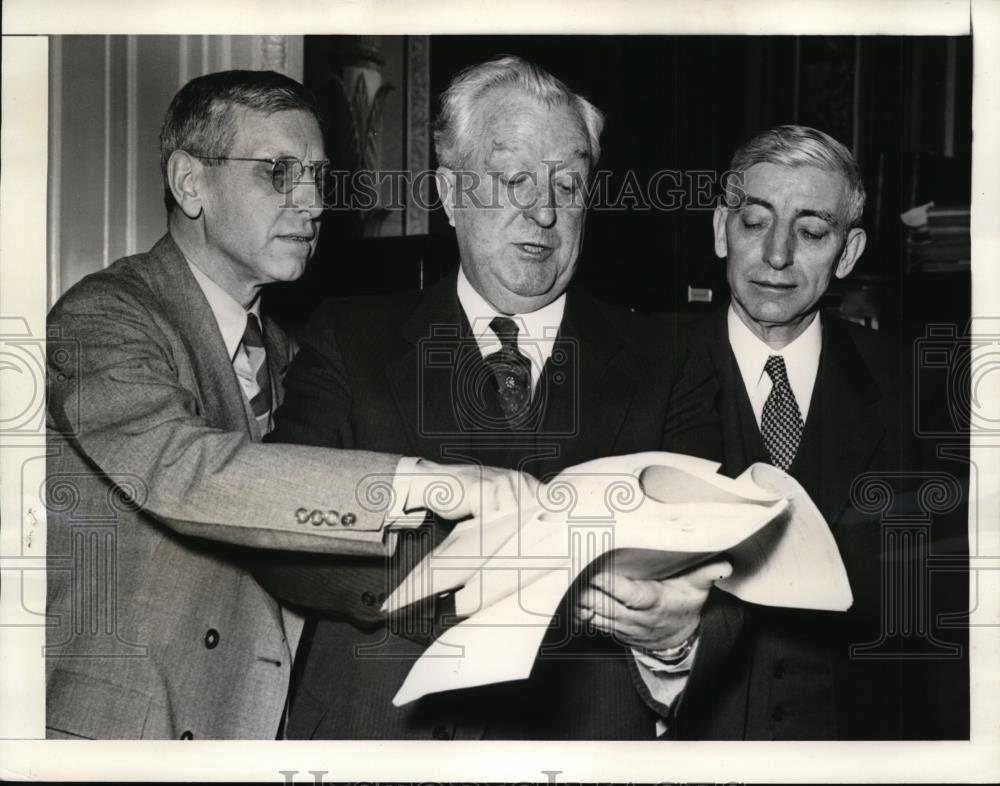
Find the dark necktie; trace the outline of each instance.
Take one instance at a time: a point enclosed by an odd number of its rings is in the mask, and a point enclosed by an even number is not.
[[[783,470],[787,470],[794,460],[801,438],[804,426],[800,411],[789,383],[783,357],[771,355],[766,362],[765,370],[771,378],[773,386],[763,408],[761,430],[764,444],[773,464]]]
[[[251,368],[255,375],[258,391],[250,400],[251,408],[258,421],[266,423],[272,406],[272,396],[270,379],[262,333],[259,322],[255,314],[248,313],[246,326],[243,336],[243,345],[249,359]],[[266,427],[261,429],[266,432]]]
[[[518,326],[511,318],[498,316],[491,321],[490,326],[500,340],[501,349],[485,358],[486,364],[493,372],[498,388],[498,397],[502,409],[508,421],[516,421],[527,413],[531,399],[531,375],[530,362],[518,349],[517,344]]]

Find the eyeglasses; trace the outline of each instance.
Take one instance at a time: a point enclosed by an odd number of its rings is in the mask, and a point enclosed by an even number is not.
[[[198,158],[204,160],[229,161],[245,161],[271,164],[271,184],[277,192],[284,195],[288,194],[298,185],[304,182],[302,177],[308,169],[310,173],[310,179],[322,193],[326,195],[326,189],[332,187],[333,179],[330,175],[330,161],[316,161],[306,164],[294,157],[266,158],[233,157],[225,156],[209,156],[196,153],[190,153]]]

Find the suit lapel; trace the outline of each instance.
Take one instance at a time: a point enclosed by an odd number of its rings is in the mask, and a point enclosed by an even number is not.
[[[809,489],[814,500],[831,522],[848,501],[850,486],[856,476],[867,468],[885,433],[876,405],[881,396],[878,387],[839,319],[828,317],[823,321],[823,346],[812,400],[797,459],[789,471]],[[726,437],[723,472],[732,475],[738,474],[754,462],[768,460],[752,408],[728,340],[726,312],[721,310],[705,325],[708,349],[720,384],[718,408]]]
[[[283,387],[282,383],[291,360],[288,342],[283,330],[271,319],[265,315],[263,320],[264,328],[263,334],[267,360],[272,385],[273,409],[277,409],[283,401]]]
[[[387,378],[415,454],[435,460],[464,460],[496,465],[505,461],[508,434],[499,404],[491,390],[492,374],[483,361],[467,320],[458,302],[455,276],[450,276],[427,291],[400,329],[401,342],[398,356],[387,364]]]
[[[722,310],[710,316],[705,325],[707,349],[719,383],[717,395],[718,399],[716,408],[721,419],[724,437],[723,473],[730,476],[737,476],[753,463],[767,459],[759,429],[737,362],[729,342],[727,316],[726,310]]]
[[[844,327],[837,318],[824,318],[823,344],[813,400],[800,451],[805,455],[817,455],[819,475],[809,486],[817,505],[834,528],[841,511],[849,503],[850,489],[854,479],[871,465],[872,458],[885,436],[885,428],[876,406],[883,395]]]
[[[540,462],[546,472],[556,471],[602,455],[612,455],[616,441],[637,391],[637,370],[622,336],[615,330],[596,302],[580,291],[573,290],[568,294],[564,317],[552,355],[545,367],[545,386],[539,391],[546,396],[544,421],[540,433],[547,442],[558,445],[559,454]]]
[[[508,465],[531,449],[542,438],[541,457],[527,469],[546,474],[597,456],[611,453],[636,391],[636,377],[622,337],[610,328],[594,302],[581,292],[570,293],[554,351],[545,367],[535,395],[542,398],[543,414],[538,433],[509,431],[491,387],[492,374],[481,357],[467,320],[458,301],[454,276],[429,289],[402,327],[400,355],[388,364],[386,374],[416,454],[436,459],[468,457],[484,463]],[[444,448],[450,456],[440,455]]]
[[[256,424],[246,408],[245,399],[234,371],[214,315],[203,293],[176,245],[168,233],[149,252],[150,262],[145,271],[146,278],[172,324],[178,328],[196,377],[206,411],[204,415],[211,425],[227,430],[244,432],[253,435]]]

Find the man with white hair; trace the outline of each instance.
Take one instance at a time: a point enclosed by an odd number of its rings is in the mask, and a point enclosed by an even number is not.
[[[584,187],[596,166],[603,118],[594,106],[536,65],[512,56],[469,67],[455,77],[444,95],[435,133],[442,203],[459,242],[460,271],[424,293],[327,304],[315,317],[288,377],[288,394],[273,437],[294,442],[405,451],[443,462],[462,460],[521,469],[542,479],[586,460],[647,450],[711,453],[719,441],[706,380],[678,384],[683,356],[672,329],[602,305],[570,284],[577,267],[585,220]],[[713,580],[727,573],[729,564],[716,562],[660,583],[600,572],[560,609],[529,680],[433,695],[397,709],[390,703],[410,667],[447,618],[447,602],[389,621],[378,611],[382,600],[448,529],[439,520],[400,544],[398,560],[346,573],[338,560],[292,558],[284,566],[263,565],[257,577],[281,599],[323,612],[299,656],[303,671],[292,699],[288,736],[309,738],[450,739],[496,738],[653,739],[687,675],[701,608]],[[329,405],[334,380],[346,379],[354,404],[345,418]]]
[[[261,290],[272,282],[298,279],[317,245],[326,160],[315,101],[301,83],[270,71],[225,71],[197,77],[180,89],[166,113],[159,146],[169,230],[149,252],[124,258],[73,286],[49,313],[48,330],[64,339],[49,352],[47,501],[48,597],[46,712],[47,737],[75,739],[273,739],[279,734],[302,618],[267,595],[246,569],[254,549],[291,549],[340,554],[385,554],[395,545],[387,530],[406,511],[443,498],[424,498],[428,483],[447,483],[454,493],[437,512],[459,518],[491,504],[510,506],[522,479],[509,471],[454,466],[445,471],[400,455],[260,444],[273,420],[293,346],[261,309]],[[379,489],[394,484],[399,506],[392,511]]]

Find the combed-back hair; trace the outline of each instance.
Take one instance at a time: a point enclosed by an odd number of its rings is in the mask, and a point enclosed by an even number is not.
[[[732,194],[729,187],[734,177],[758,163],[771,163],[790,167],[813,166],[832,173],[838,173],[844,176],[848,185],[848,201],[846,219],[849,228],[860,224],[865,204],[865,188],[858,164],[849,149],[831,136],[817,129],[799,125],[781,125],[759,133],[739,148],[733,156],[730,167],[731,172],[726,183],[727,201]],[[729,201],[730,207],[736,207]]]
[[[585,126],[589,142],[591,168],[595,165],[600,153],[600,136],[604,123],[604,115],[585,98],[573,92],[561,81],[533,63],[516,56],[507,55],[466,68],[455,76],[441,98],[441,108],[434,129],[435,150],[440,165],[454,169],[469,167],[474,145],[480,134],[476,127],[477,120],[482,120],[484,97],[495,88],[513,87],[549,106],[567,105],[576,110]]]
[[[230,154],[237,130],[233,110],[240,107],[267,114],[296,110],[308,112],[320,121],[317,105],[311,92],[300,83],[282,74],[272,71],[228,70],[196,77],[183,86],[173,99],[167,111],[160,133],[160,166],[163,179],[165,204],[169,213],[176,204],[167,182],[167,164],[172,153],[178,149],[206,156],[225,156]],[[214,165],[214,161],[205,161],[205,165]]]

